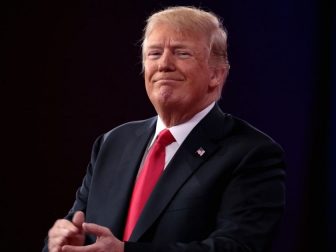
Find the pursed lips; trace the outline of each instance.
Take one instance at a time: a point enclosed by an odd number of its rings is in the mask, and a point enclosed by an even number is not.
[[[183,81],[183,79],[182,78],[170,77],[159,77],[157,78],[153,78],[153,82],[155,83],[156,82],[172,82]]]

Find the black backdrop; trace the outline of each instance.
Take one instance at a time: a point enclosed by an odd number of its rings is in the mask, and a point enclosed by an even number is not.
[[[4,64],[1,71],[2,101],[3,148],[2,167],[1,224],[2,228],[1,251],[39,251],[48,230],[55,220],[65,215],[73,203],[75,190],[80,184],[88,162],[92,144],[96,137],[115,126],[128,121],[142,119],[152,116],[155,112],[146,96],[141,71],[141,63],[139,42],[146,17],[154,11],[169,5],[197,5],[213,11],[222,17],[229,32],[229,56],[231,67],[229,78],[225,86],[220,105],[224,111],[243,118],[273,137],[285,148],[287,163],[287,208],[274,245],[274,252],[293,251],[332,251],[331,244],[332,234],[327,232],[329,201],[335,196],[328,194],[327,184],[330,167],[326,154],[330,149],[327,144],[330,132],[331,92],[332,58],[331,53],[336,42],[332,40],[333,21],[335,14],[331,0],[302,0],[248,1],[244,0],[212,1],[134,1],[82,0],[66,1],[50,1],[2,2],[3,42],[1,53]]]

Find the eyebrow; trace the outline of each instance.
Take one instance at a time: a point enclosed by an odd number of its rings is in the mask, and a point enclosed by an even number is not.
[[[175,43],[177,44],[170,44],[169,48],[170,47],[174,49],[183,49],[190,48],[191,50],[191,47],[187,45],[189,44],[179,43]],[[148,49],[158,49],[163,48],[163,45],[159,43],[154,43],[145,47]]]

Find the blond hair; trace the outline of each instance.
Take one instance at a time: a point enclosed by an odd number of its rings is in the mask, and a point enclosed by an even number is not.
[[[210,60],[217,64],[229,66],[227,51],[227,32],[220,19],[214,13],[205,11],[195,7],[176,6],[178,7],[169,7],[152,15],[147,19],[147,23],[144,30],[142,46],[143,58],[144,56],[144,46],[148,37],[158,23],[168,24],[183,32],[187,32],[201,34],[208,38],[209,38]]]

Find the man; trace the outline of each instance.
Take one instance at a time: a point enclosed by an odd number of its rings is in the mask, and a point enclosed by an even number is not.
[[[283,212],[284,204],[284,168],[282,148],[271,139],[245,122],[221,111],[216,102],[219,98],[229,70],[227,55],[226,33],[218,18],[214,14],[190,7],[172,7],[154,14],[147,21],[143,42],[143,60],[145,84],[148,96],[159,116],[143,121],[127,123],[112,130],[96,140],[86,175],[77,193],[74,205],[65,219],[57,220],[49,231],[47,244],[44,251],[98,251],[125,252],[134,251],[266,251],[270,248],[273,232]],[[164,133],[169,139],[164,145],[158,143]],[[159,172],[153,172],[159,162],[161,167]],[[153,154],[159,147],[158,154]]]

